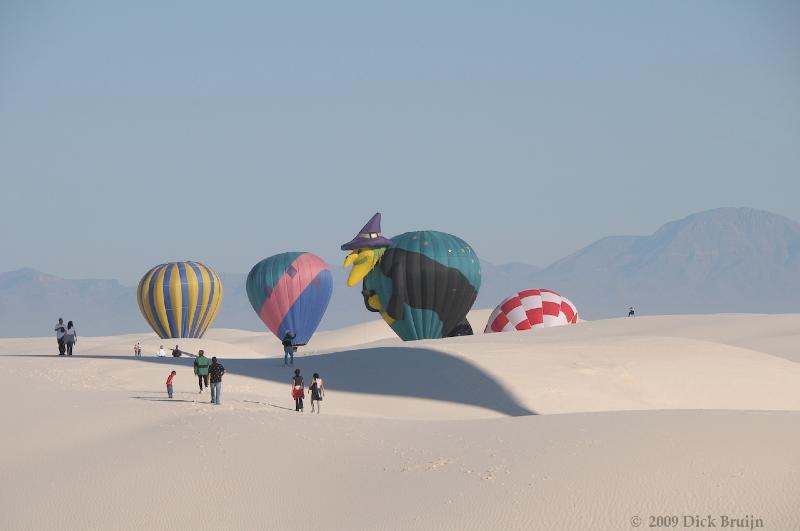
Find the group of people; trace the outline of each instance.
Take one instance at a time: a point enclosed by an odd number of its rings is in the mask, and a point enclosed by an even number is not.
[[[203,350],[200,350],[197,357],[194,362],[194,374],[198,377],[199,391],[201,395],[204,389],[210,389],[211,398],[210,402],[219,405],[221,402],[222,378],[225,372],[224,366],[219,362],[215,356],[211,358],[210,363]]]
[[[309,386],[309,390],[311,402],[311,412],[314,413],[316,408],[316,413],[320,414],[321,404],[324,394],[324,382],[318,373],[313,373],[312,382]],[[294,369],[294,375],[291,380],[291,392],[292,396],[295,400],[295,411],[302,412],[304,408],[303,402],[305,395],[305,385],[300,369]]]
[[[159,349],[156,354],[156,357],[167,357],[166,351],[163,345],[160,345]],[[178,344],[172,351],[172,357],[182,357],[182,351],[180,350]],[[134,355],[141,357],[141,345],[137,342],[134,347]]]
[[[198,377],[199,394],[203,393],[204,389],[210,389],[211,398],[210,402],[217,405],[221,404],[222,379],[225,372],[224,366],[213,356],[210,361],[201,349],[194,361],[193,367],[194,373]],[[311,383],[308,387],[311,403],[311,412],[319,414],[321,410],[321,404],[325,391],[324,382],[318,373],[314,373]],[[291,379],[291,394],[295,402],[295,411],[300,412],[304,411],[305,383],[300,369],[294,369],[294,375]],[[174,379],[177,373],[173,369],[168,375],[166,382],[168,398],[174,398]]]
[[[56,334],[58,345],[59,356],[72,356],[74,347],[77,342],[77,333],[73,321],[70,320],[65,326],[63,318],[59,318],[54,330]]]
[[[295,401],[295,411],[302,412],[304,408],[303,401],[305,397],[305,384],[300,369],[294,369],[294,375],[291,379],[291,394]],[[319,414],[324,393],[324,382],[318,373],[313,373],[312,382],[308,389],[310,394],[311,404],[311,412]],[[281,341],[284,349],[284,366],[293,365],[294,359],[294,354],[297,348],[294,342],[296,335],[292,330],[287,330],[284,335]]]
[[[221,405],[222,378],[225,373],[225,367],[218,361],[216,357],[212,357],[210,361],[205,355],[203,350],[200,350],[194,361],[193,368],[194,373],[198,378],[199,391],[198,394],[202,394],[205,389],[210,389],[210,393],[211,397],[210,402],[217,405]],[[176,371],[172,369],[167,378],[166,383],[168,398],[173,398],[174,392],[173,382],[176,375]]]
[[[198,377],[199,395],[206,389],[210,389],[210,402],[217,405],[221,404],[222,378],[225,373],[225,367],[214,356],[209,360],[205,355],[201,349],[194,361],[193,367],[194,375]],[[295,369],[291,381],[291,394],[295,402],[295,411],[300,412],[304,411],[305,383],[300,369]],[[318,373],[314,373],[311,383],[308,387],[311,403],[311,412],[319,414],[325,390],[323,381]],[[284,348],[284,365],[293,365],[293,360],[296,347],[293,342],[296,336],[292,331],[288,330],[281,341]],[[58,334],[59,344],[59,350],[61,351],[62,339],[72,330],[70,337],[69,356],[72,352],[72,345],[77,339],[72,321]],[[174,380],[178,372],[173,370],[167,375],[166,386],[168,398],[172,399],[174,395]],[[138,341],[134,346],[134,357],[141,357],[142,349],[141,345]],[[171,353],[175,357],[180,357],[182,353],[177,344]],[[166,357],[166,352],[162,344],[157,354],[158,357]],[[63,324],[63,320],[60,319],[55,331],[59,332],[59,325]]]

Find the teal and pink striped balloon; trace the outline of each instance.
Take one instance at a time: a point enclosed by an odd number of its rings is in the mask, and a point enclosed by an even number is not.
[[[329,303],[333,287],[332,277],[328,264],[316,255],[306,252],[287,252],[264,259],[254,266],[248,274],[246,285],[247,294],[252,306],[263,322],[281,340],[287,331],[292,331],[296,336],[293,342],[297,345],[307,344],[319,325]]]

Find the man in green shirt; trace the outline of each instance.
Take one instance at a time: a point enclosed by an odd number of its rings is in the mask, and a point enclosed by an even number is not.
[[[197,357],[194,362],[194,374],[198,376],[199,387],[200,389],[199,393],[203,392],[204,384],[207,389],[209,386],[208,369],[210,364],[208,358],[205,357],[203,350],[200,350]]]

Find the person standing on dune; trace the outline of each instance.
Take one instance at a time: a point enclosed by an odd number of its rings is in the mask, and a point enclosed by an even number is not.
[[[166,381],[167,392],[168,394],[168,398],[172,399],[173,397],[173,381],[176,374],[176,370],[172,370],[168,377]]]
[[[204,351],[200,350],[197,357],[194,362],[194,372],[198,377],[199,393],[202,393],[204,384],[207,389],[209,386],[209,359],[204,355]]]
[[[65,344],[67,356],[73,356],[73,347],[77,342],[77,334],[76,330],[72,321],[69,321],[65,332],[63,338]]]
[[[290,364],[293,365],[294,349],[293,341],[296,336],[291,330],[287,330],[282,340],[282,344],[284,348],[284,355],[285,353],[284,362],[285,366]],[[291,363],[288,363],[290,359],[291,359]]]
[[[295,400],[296,411],[301,412],[303,411],[304,384],[303,378],[300,374],[300,369],[295,369],[294,374],[291,380],[291,392],[292,396]]]
[[[63,338],[66,331],[66,328],[63,322],[63,318],[59,318],[54,330],[56,334],[58,345],[59,355],[61,356],[65,355],[65,351],[66,349]]]
[[[212,357],[212,363],[208,370],[211,382],[211,404],[220,405],[221,399],[222,378],[225,372],[224,366],[218,362],[216,357]]]
[[[315,402],[316,404],[316,413],[320,413],[321,406],[320,402],[322,401],[324,394],[324,385],[323,381],[318,373],[314,373],[313,376],[312,383],[309,388],[311,403],[311,412],[315,413]]]

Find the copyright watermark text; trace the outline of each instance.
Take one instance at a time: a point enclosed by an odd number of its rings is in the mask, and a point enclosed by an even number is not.
[[[764,519],[751,514],[738,516],[721,514],[717,515],[681,514],[663,514],[661,515],[635,515],[630,518],[630,525],[634,528],[662,528],[685,529],[744,529],[748,530],[765,529]]]

